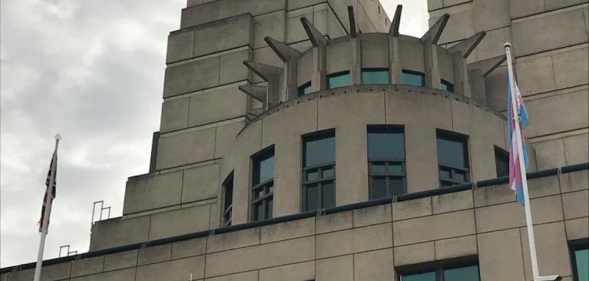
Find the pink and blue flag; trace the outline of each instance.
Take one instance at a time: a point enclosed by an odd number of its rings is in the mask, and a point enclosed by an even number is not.
[[[523,205],[525,201],[524,199],[523,184],[525,175],[522,175],[520,167],[520,157],[523,157],[525,165],[524,170],[527,170],[528,162],[527,148],[521,129],[526,128],[528,124],[528,115],[517,84],[508,77],[509,84],[508,87],[507,112],[507,143],[510,147],[509,158],[509,186],[516,194],[516,198],[519,203]],[[523,155],[519,155],[518,145],[522,145]],[[510,90],[515,88],[515,94]],[[515,126],[517,121],[520,126]]]

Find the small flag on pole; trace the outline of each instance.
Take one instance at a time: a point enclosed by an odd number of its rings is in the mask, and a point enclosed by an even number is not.
[[[523,179],[520,167],[520,157],[523,157],[526,169],[527,171],[528,162],[527,147],[525,143],[519,143],[524,141],[523,134],[520,129],[526,128],[528,124],[528,115],[520,92],[515,79],[508,75],[508,88],[507,111],[507,117],[508,121],[507,128],[507,143],[510,147],[509,156],[509,183],[510,187],[516,194],[516,198],[519,203],[523,205],[524,204]],[[522,154],[524,155],[519,155],[518,145],[523,145]],[[515,92],[511,93],[513,88]],[[517,122],[519,126],[515,126]]]
[[[44,220],[45,212],[48,211],[48,216],[51,213],[52,203],[56,196],[56,183],[57,161],[57,146],[53,153],[48,172],[45,184],[46,188],[46,191],[44,196],[39,225],[39,232],[43,232],[44,226],[43,224]],[[47,218],[47,226],[44,231],[47,231],[49,223],[49,218]]]

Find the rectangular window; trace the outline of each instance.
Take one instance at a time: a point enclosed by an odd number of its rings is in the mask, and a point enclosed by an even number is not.
[[[223,226],[230,226],[232,223],[232,211],[233,193],[234,181],[233,176],[233,172],[231,172],[231,174],[227,177],[223,183],[223,201],[224,199],[223,208]]]
[[[443,79],[441,81],[441,86],[442,90],[444,90],[448,92],[454,93],[454,84],[450,82]]]
[[[328,89],[330,89],[347,86],[352,85],[352,81],[351,76],[349,71],[343,71],[345,72],[340,72],[328,75],[327,78]]]
[[[329,130],[316,133],[303,137],[303,210],[306,211],[335,207],[335,130]]]
[[[589,239],[581,239],[583,240],[578,240],[570,242],[571,250],[571,255],[573,259],[572,263],[573,265],[573,270],[575,278],[574,281],[589,281]]]
[[[362,69],[362,84],[368,85],[389,84],[390,82],[390,73],[388,69],[386,68],[364,68],[366,69]]]
[[[508,152],[498,147],[495,147],[495,157],[496,171],[497,177],[507,177],[509,172],[508,162],[508,158],[509,156]]]
[[[310,81],[298,87],[298,95],[299,97],[307,95],[311,93],[312,92],[311,85],[312,85]]]
[[[406,192],[405,175],[405,160],[404,133],[403,128],[391,126],[385,126],[377,125],[368,127],[367,137],[368,161],[369,185],[369,199],[373,199],[388,198],[395,197]]]
[[[252,156],[253,169],[252,170],[252,221],[259,221],[266,220],[272,218],[273,200],[273,191],[274,183],[273,179],[274,171],[274,147],[272,146],[265,149]]]
[[[439,170],[440,187],[444,187],[461,184],[469,181],[469,165],[467,143],[467,137],[463,135],[446,131],[438,130],[437,133],[437,151]]]
[[[480,281],[480,276],[479,269],[478,265],[468,265],[470,266],[451,267],[447,267],[441,266],[435,267],[428,271],[422,271],[418,273],[406,274],[401,274],[400,280],[403,281]]]
[[[420,87],[424,87],[425,85],[425,77],[424,73],[419,72],[410,70],[402,70],[400,78],[400,84],[413,86]]]

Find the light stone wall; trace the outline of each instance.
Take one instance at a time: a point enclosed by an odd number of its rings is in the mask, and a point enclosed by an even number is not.
[[[81,256],[73,260],[44,267],[44,281],[89,280],[112,281],[186,281],[192,273],[194,281],[214,280],[265,281],[342,281],[392,281],[404,266],[477,255],[482,281],[507,280],[520,281],[531,280],[523,208],[515,202],[513,192],[505,185],[496,185],[406,201],[361,208],[324,215],[311,216],[285,222],[181,240],[172,240],[164,244],[134,248],[92,257]],[[572,280],[571,264],[566,241],[589,236],[589,210],[586,202],[589,192],[588,169],[575,172],[529,179],[539,259],[545,272],[559,274],[566,280]],[[33,269],[1,273],[0,280],[5,281],[31,280]]]
[[[545,169],[586,162],[589,160],[588,141],[589,116],[588,112],[589,96],[589,5],[587,0],[555,1],[533,0],[428,0],[431,25],[444,13],[450,13],[450,19],[440,42],[451,45],[480,31],[487,31],[487,36],[469,59],[470,62],[489,58],[503,54],[503,43],[507,41],[512,42],[517,78],[530,115],[530,126],[526,133],[538,163],[537,169]],[[503,65],[486,78],[486,92],[489,98],[489,105],[499,110],[505,110],[506,82],[506,69]]]

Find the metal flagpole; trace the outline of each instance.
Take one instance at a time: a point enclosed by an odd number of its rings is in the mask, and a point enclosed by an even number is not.
[[[524,199],[524,205],[528,239],[531,263],[533,276],[533,280],[538,281],[550,281],[559,279],[559,275],[544,276],[540,276],[538,264],[532,215],[531,212],[531,207],[527,182],[526,167],[523,150],[523,145],[521,129],[519,122],[518,109],[515,102],[519,95],[517,92],[514,76],[511,53],[511,44],[507,41],[504,45],[506,55],[512,100],[511,104],[513,116],[508,116],[508,118],[515,118],[515,128],[514,132],[518,151],[518,157],[520,173],[522,178],[522,182]]]
[[[39,247],[38,252],[38,256],[35,269],[34,277],[34,281],[39,281],[41,276],[41,271],[43,260],[44,251],[46,238],[48,230],[48,223],[50,215],[51,210],[49,200],[44,200],[44,206],[45,210],[43,215],[42,222]],[[57,164],[56,158],[50,167],[51,175],[49,179],[49,184],[47,189],[53,188],[55,179],[55,175]],[[58,146],[61,139],[61,135],[55,135],[55,145],[54,156],[57,152]]]

